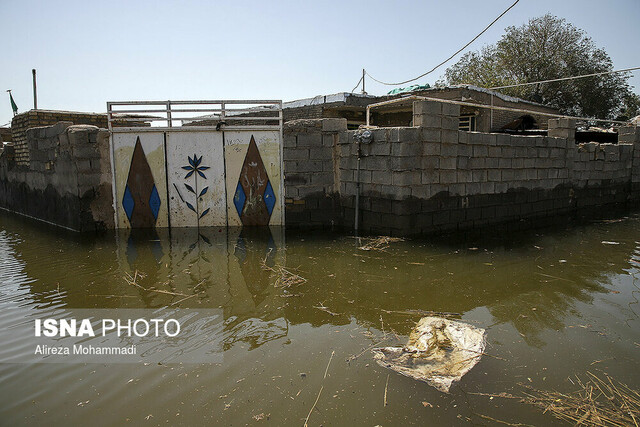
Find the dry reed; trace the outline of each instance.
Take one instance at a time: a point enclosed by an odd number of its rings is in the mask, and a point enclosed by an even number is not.
[[[580,388],[579,390],[566,394],[555,391],[544,391],[532,389],[526,393],[523,402],[536,406],[560,419],[579,425],[590,426],[637,426],[640,419],[640,394],[623,383],[613,380],[607,375],[603,373],[604,379],[590,372],[587,372],[588,381],[584,382],[577,377],[577,384]]]
[[[383,251],[389,247],[390,243],[394,243],[403,241],[406,239],[395,237],[382,236],[375,238],[361,238],[364,240],[368,240],[368,242],[357,249],[368,251],[375,250],[378,251]]]

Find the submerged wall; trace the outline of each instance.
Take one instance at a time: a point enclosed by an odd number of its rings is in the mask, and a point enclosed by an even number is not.
[[[13,117],[11,124],[12,140],[14,147],[15,155],[15,159],[18,165],[29,165],[30,157],[30,148],[27,142],[27,131],[32,128],[50,126],[62,121],[71,122],[74,124],[91,125],[103,128],[107,128],[107,114],[101,114],[80,112],[45,110],[30,110]]]
[[[425,234],[478,228],[500,223],[525,224],[530,220],[592,210],[602,210],[615,205],[630,205],[640,203],[640,132],[634,126],[619,129],[619,144],[575,143],[575,122],[565,119],[548,120],[549,136],[524,136],[458,131],[459,106],[429,101],[415,101],[413,108],[413,127],[380,128],[372,130],[372,142],[360,144],[360,173],[357,172],[358,156],[357,131],[348,131],[346,119],[293,120],[284,126],[283,157],[285,180],[285,224],[289,227],[353,227],[356,192],[360,183],[360,231],[401,235]],[[79,231],[114,228],[114,221],[108,131],[96,127],[60,122],[53,126],[32,128],[25,131],[25,142],[30,161],[26,166],[10,146],[0,154],[0,207]]]
[[[361,145],[360,176],[360,229],[366,232],[398,234],[420,234],[477,228],[493,224],[551,217],[558,215],[628,203],[637,200],[640,181],[640,133],[634,128],[623,128],[620,132],[620,144],[575,144],[575,122],[567,119],[549,120],[549,136],[523,136],[457,131],[459,106],[425,101],[414,103],[414,127],[373,129],[373,142]],[[328,219],[323,225],[343,225],[351,228],[354,221],[357,174],[357,145],[354,139],[356,131],[342,131],[337,134],[337,145],[331,146],[319,124],[310,137],[307,126],[303,134],[291,129],[284,139],[291,147],[285,156],[288,226],[316,225],[324,217]],[[325,178],[335,176],[330,187],[313,186],[314,172],[310,170],[307,182],[289,179],[294,160],[296,169],[307,164]],[[320,147],[325,159],[319,163],[310,157]],[[324,198],[333,200],[332,206],[319,204]]]
[[[70,122],[59,122],[52,126],[31,128],[25,131],[24,143],[30,159],[29,166],[25,165],[6,151],[0,155],[0,208],[48,222],[77,231],[86,231],[113,228],[113,214],[108,132],[95,126],[83,125],[74,125]]]

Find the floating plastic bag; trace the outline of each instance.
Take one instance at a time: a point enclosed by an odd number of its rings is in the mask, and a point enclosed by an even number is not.
[[[424,381],[441,391],[448,393],[453,382],[458,381],[477,364],[485,349],[485,330],[462,322],[436,317],[424,317],[418,323],[410,334],[407,344],[403,347],[386,347],[373,349],[375,361],[380,365],[417,380]]]

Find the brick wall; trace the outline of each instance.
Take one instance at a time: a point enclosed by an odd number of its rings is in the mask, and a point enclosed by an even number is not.
[[[42,110],[31,110],[15,116],[12,120],[11,126],[13,143],[15,152],[15,159],[18,165],[29,166],[29,151],[26,139],[26,133],[28,129],[38,127],[54,125],[58,122],[65,121],[75,124],[92,125],[101,128],[107,128],[107,114],[101,114],[60,111]]]

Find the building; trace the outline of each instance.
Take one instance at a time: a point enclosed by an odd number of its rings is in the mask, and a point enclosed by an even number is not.
[[[284,122],[299,119],[346,118],[349,129],[354,129],[366,123],[366,109],[368,105],[413,95],[424,97],[466,102],[474,104],[516,109],[525,111],[508,111],[469,106],[461,106],[460,115],[460,130],[488,132],[502,131],[506,127],[518,127],[518,120],[525,116],[531,116],[525,123],[525,128],[546,129],[548,117],[537,113],[560,114],[557,109],[503,94],[499,92],[470,85],[457,85],[439,88],[423,88],[410,92],[405,92],[382,96],[378,96],[350,93],[341,93],[298,100],[284,103],[283,108]],[[406,101],[378,107],[372,110],[370,124],[383,127],[392,126],[410,126],[412,121],[412,99]]]

